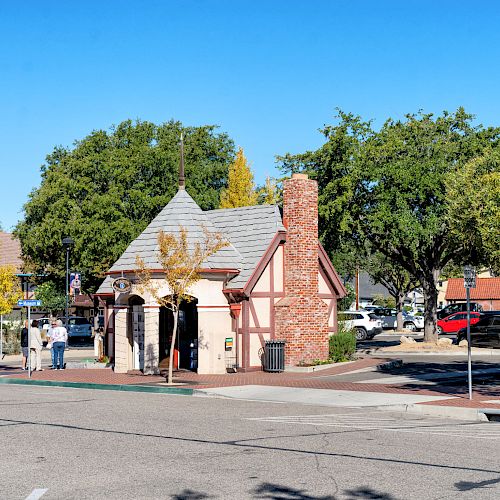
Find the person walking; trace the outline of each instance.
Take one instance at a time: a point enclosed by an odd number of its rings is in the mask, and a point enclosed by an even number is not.
[[[53,368],[59,370],[64,369],[64,352],[66,345],[68,337],[68,333],[61,320],[57,320],[57,327],[52,329],[51,339],[52,343],[52,348],[55,352],[53,364]]]
[[[31,370],[42,371],[41,359],[43,344],[41,337],[41,333],[38,327],[38,320],[33,320],[31,324],[30,352],[31,360]]]
[[[27,367],[27,363],[29,354],[28,337],[28,320],[25,320],[24,325],[24,326],[21,331],[21,337],[22,359],[22,365],[21,369],[26,371]]]

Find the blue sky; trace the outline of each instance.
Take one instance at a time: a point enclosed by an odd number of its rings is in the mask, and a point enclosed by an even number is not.
[[[323,141],[317,129],[333,121],[336,106],[381,124],[387,117],[399,117],[408,112],[453,110],[462,105],[485,125],[500,124],[500,2],[490,1],[295,1],[181,0],[147,1],[0,1],[0,170],[1,174],[0,221],[4,229],[9,231],[22,216],[22,207],[30,191],[40,183],[40,167],[55,145],[68,146],[94,129],[107,128],[127,118],[164,122],[174,117],[187,125],[217,124],[244,148],[259,184],[269,175],[276,175],[274,155],[317,148]]]

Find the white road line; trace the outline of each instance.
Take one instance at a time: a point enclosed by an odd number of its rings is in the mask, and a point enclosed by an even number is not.
[[[43,496],[48,490],[47,488],[43,489],[41,488],[39,489],[34,489],[31,493],[25,500],[37,500]]]
[[[458,425],[442,425],[433,421],[416,421],[414,420],[402,421],[384,418],[376,419],[371,418],[364,421],[352,421],[351,416],[347,414],[345,415],[317,415],[250,418],[245,420],[254,420],[292,425],[303,424],[301,425],[320,426],[342,429],[354,429],[362,431],[378,431],[408,433],[429,435],[436,436],[450,436],[477,439],[500,440],[500,429],[490,424],[472,424],[472,426],[463,427]],[[409,425],[416,425],[416,428],[408,428]]]

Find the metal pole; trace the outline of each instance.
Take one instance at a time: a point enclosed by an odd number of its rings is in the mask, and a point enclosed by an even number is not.
[[[70,250],[68,245],[66,248],[66,280],[65,297],[66,301],[65,306],[65,325],[67,329],[68,321],[68,302],[69,296],[68,298],[69,280],[69,254]]]
[[[468,379],[469,399],[471,400],[473,399],[472,392],[472,386],[471,353],[471,346],[470,323],[470,289],[466,287],[467,311],[467,331],[468,353]]]
[[[30,311],[31,307],[29,305],[28,307],[28,374],[30,379],[31,377],[31,326]]]

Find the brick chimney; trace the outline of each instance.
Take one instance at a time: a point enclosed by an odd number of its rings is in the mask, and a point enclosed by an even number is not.
[[[275,304],[276,338],[286,340],[285,354],[287,365],[295,365],[299,363],[328,358],[328,308],[318,295],[318,277],[319,273],[318,254],[318,186],[316,181],[308,179],[307,174],[293,174],[291,179],[284,181],[283,221],[287,231],[284,256],[285,260],[285,297]]]

